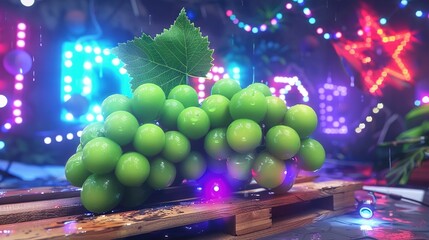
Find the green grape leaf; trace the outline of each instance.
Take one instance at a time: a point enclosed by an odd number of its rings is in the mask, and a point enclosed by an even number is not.
[[[118,46],[112,49],[112,53],[116,55],[125,64],[124,66],[131,78],[131,88],[133,91],[139,86],[144,83],[153,83],[159,85],[167,94],[175,86],[181,84],[188,84],[188,77],[205,77],[212,66],[213,57],[212,59],[213,50],[209,48],[209,42],[207,37],[203,37],[199,28],[195,27],[186,16],[185,9],[182,9],[174,23],[169,29],[165,29],[161,34],[157,34],[154,38],[145,34],[139,37],[125,43],[119,43]]]

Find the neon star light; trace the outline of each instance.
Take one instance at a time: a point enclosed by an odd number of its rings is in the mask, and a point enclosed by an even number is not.
[[[395,33],[390,29],[382,29],[371,11],[364,7],[359,11],[359,21],[363,31],[362,40],[354,41],[343,39],[333,44],[338,55],[346,59],[354,69],[360,72],[364,86],[371,94],[378,95],[383,95],[381,90],[386,83],[399,87],[412,82],[411,74],[403,59],[403,53],[407,48],[411,40],[412,36],[410,32],[400,33]]]

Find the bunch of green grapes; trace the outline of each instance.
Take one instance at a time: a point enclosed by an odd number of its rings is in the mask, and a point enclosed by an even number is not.
[[[247,183],[253,179],[262,187],[281,192],[289,191],[297,174],[291,176],[292,168],[297,168],[309,171],[318,170],[325,160],[325,151],[319,142],[309,137],[317,127],[317,116],[311,107],[301,104],[288,108],[283,100],[271,95],[269,88],[262,83],[254,83],[243,89],[234,79],[221,79],[213,85],[210,95],[200,104],[195,90],[190,85],[178,85],[167,94],[157,85],[150,83],[143,84],[135,89],[131,97],[115,94],[108,96],[101,105],[104,122],[92,123],[84,128],[76,152],[68,160],[65,167],[66,178],[73,186],[82,187],[81,200],[84,207],[91,212],[100,213],[109,211],[118,206],[134,207],[142,204],[153,192],[184,181],[197,181],[210,172],[223,175],[231,179]]]

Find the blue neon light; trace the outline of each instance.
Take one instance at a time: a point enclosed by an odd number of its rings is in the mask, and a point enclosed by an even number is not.
[[[109,89],[115,93],[120,93],[124,95],[131,96],[130,79],[120,60],[115,56],[110,53],[110,48],[96,42],[90,42],[81,44],[73,42],[65,42],[62,47],[61,80],[60,96],[62,105],[72,97],[78,95],[88,100],[89,104],[88,108],[88,112],[80,116],[75,116],[65,108],[63,107],[61,111],[61,120],[65,122],[74,123],[85,123],[97,121],[103,121],[100,108],[101,102],[108,95],[101,96],[105,94],[102,89],[118,87],[118,89]],[[110,78],[108,82],[102,77],[109,73]]]

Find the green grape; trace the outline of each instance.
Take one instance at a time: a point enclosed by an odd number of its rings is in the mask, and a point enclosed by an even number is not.
[[[165,129],[172,130],[176,130],[177,128],[177,119],[179,115],[184,109],[185,108],[182,103],[175,99],[167,99],[164,104],[163,108],[162,108],[159,120],[160,125]]]
[[[233,96],[235,94],[241,90],[241,88],[238,82],[235,80],[228,78],[223,78],[214,83],[214,84],[211,89],[211,95],[213,95],[217,94],[222,95],[229,99],[231,99]]]
[[[267,112],[265,117],[263,121],[266,127],[270,128],[276,125],[282,124],[284,120],[285,114],[287,110],[287,106],[283,100],[275,96],[268,96],[266,97],[267,105]]]
[[[81,143],[79,143],[76,149],[76,153],[79,152],[81,152],[83,149],[83,147]]]
[[[299,173],[299,168],[296,161],[293,159],[287,159],[289,160],[285,160],[286,174],[285,178],[280,186],[278,186],[272,189],[273,192],[280,194],[286,193],[287,192],[292,188]]]
[[[133,95],[131,101],[132,110],[135,115],[141,122],[145,123],[149,122],[153,122],[158,119],[159,116],[164,105],[165,99],[166,99],[164,91],[157,85],[152,83],[146,83],[139,86],[134,90]]]
[[[208,158],[208,171],[212,172],[213,173],[223,175],[227,174],[227,170],[226,161],[225,159],[219,160],[211,158]]]
[[[188,85],[182,84],[183,85],[178,85],[173,88],[168,95],[168,99],[175,99],[182,103],[185,108],[191,107],[195,107],[199,106],[198,97],[196,90],[192,87]]]
[[[129,152],[122,155],[119,160],[116,166],[115,170],[115,174],[120,183],[128,187],[136,187],[141,186],[145,182],[149,175],[150,169],[150,165],[148,159],[144,156],[139,153],[135,152]]]
[[[255,121],[248,119],[237,119],[232,122],[227,128],[226,137],[228,143],[231,148],[237,152],[242,153],[248,153],[253,151],[260,145],[262,138],[262,132],[261,128]]]
[[[189,142],[188,138],[181,133],[177,131],[167,131],[165,134],[165,145],[161,153],[161,156],[167,160],[171,162],[176,163],[183,161],[188,155],[190,151],[191,147],[190,140]]]
[[[122,200],[121,199],[120,206],[127,208],[134,208],[140,206],[150,197],[153,192],[153,189],[152,189],[146,184],[143,185],[138,187],[125,187]]]
[[[122,150],[120,146],[116,143],[109,139],[105,137],[97,137],[88,142],[84,147],[82,153],[82,159],[83,163],[87,170],[93,173],[103,174],[111,172],[115,169],[117,163],[122,154]]]
[[[297,154],[298,163],[300,168],[306,171],[315,171],[320,169],[325,161],[326,155],[323,145],[321,145],[317,140],[310,138],[308,138],[301,141],[301,147],[298,153]]]
[[[104,124],[100,122],[95,122],[88,124],[82,131],[82,133],[80,139],[80,144],[83,146],[85,146],[87,142],[97,137],[101,137],[104,136]]]
[[[298,104],[291,107],[286,111],[284,119],[284,124],[293,128],[298,134],[302,138],[308,137],[316,129],[318,120],[317,116],[315,112],[311,107],[304,104]]]
[[[261,92],[264,96],[268,97],[266,96],[271,96],[272,94],[269,87],[265,84],[261,83],[254,83],[250,84],[247,88],[254,89]]]
[[[147,180],[149,186],[156,190],[158,190],[166,188],[170,186],[174,182],[176,175],[176,168],[174,164],[160,157],[157,157],[151,161],[150,172],[149,176]]]
[[[126,111],[131,113],[132,112],[131,103],[131,99],[124,95],[120,94],[113,94],[104,99],[101,105],[101,112],[103,117],[105,118],[113,112],[118,111]]]
[[[232,150],[227,141],[226,136],[226,128],[216,128],[211,130],[210,130],[205,137],[204,142],[204,148],[206,152],[210,157],[214,159],[219,160],[225,159],[232,154]]]
[[[95,213],[102,213],[110,211],[114,209],[120,202],[123,196],[124,187],[119,183],[114,174],[108,174],[104,175],[96,174],[92,174],[87,178],[83,184],[80,196],[83,206],[88,210]]]
[[[218,95],[212,95],[207,97],[202,103],[201,107],[207,114],[210,120],[210,124],[211,128],[226,127],[232,120],[232,118],[229,112],[229,104],[230,100],[224,96],[220,95],[216,94]]]
[[[210,121],[208,116],[206,112],[202,109],[198,107],[188,107],[183,110],[179,115],[177,121],[177,125],[180,132],[190,139],[195,140],[201,138],[206,135],[209,130],[210,126]]]
[[[282,125],[278,125],[269,129],[266,135],[265,142],[266,140],[266,148],[268,152],[279,159],[284,160],[289,159],[296,155],[299,150],[301,146],[301,142],[299,136],[293,128],[286,126]]]
[[[202,177],[206,171],[207,167],[207,165],[206,161],[201,153],[195,151],[191,151],[189,154],[180,164],[179,172],[182,177],[189,180],[196,180]]]
[[[67,161],[65,167],[65,176],[67,180],[71,183],[71,185],[78,187],[81,187],[84,182],[92,173],[87,170],[83,164],[82,159],[82,151],[81,151],[72,155]]]
[[[266,152],[261,152],[256,158],[252,168],[252,175],[256,182],[261,186],[265,188],[270,189],[277,187],[281,185],[285,177],[285,170],[286,170],[285,166],[284,161],[278,159]]]
[[[164,131],[160,127],[155,124],[151,123],[146,123],[139,127],[136,132],[134,138],[133,145],[136,150],[137,151],[145,156],[150,157],[154,156],[160,153],[163,149],[165,145],[166,141],[166,137]]]
[[[234,154],[228,158],[226,163],[229,176],[231,176],[233,179],[245,181],[251,178],[251,169],[253,165],[255,158],[255,157],[254,153],[244,154],[234,153],[236,154]]]
[[[230,102],[229,106],[229,110],[231,115],[234,120],[239,119],[249,119],[254,121],[258,123],[262,121],[265,117],[267,110],[267,102],[265,96],[260,92],[254,89],[249,89],[247,88],[240,91],[233,96]]]
[[[104,133],[106,137],[114,141],[120,145],[123,146],[132,142],[134,138],[135,133],[139,126],[138,120],[130,112],[122,111],[116,111],[112,113],[105,119],[104,126]]]

